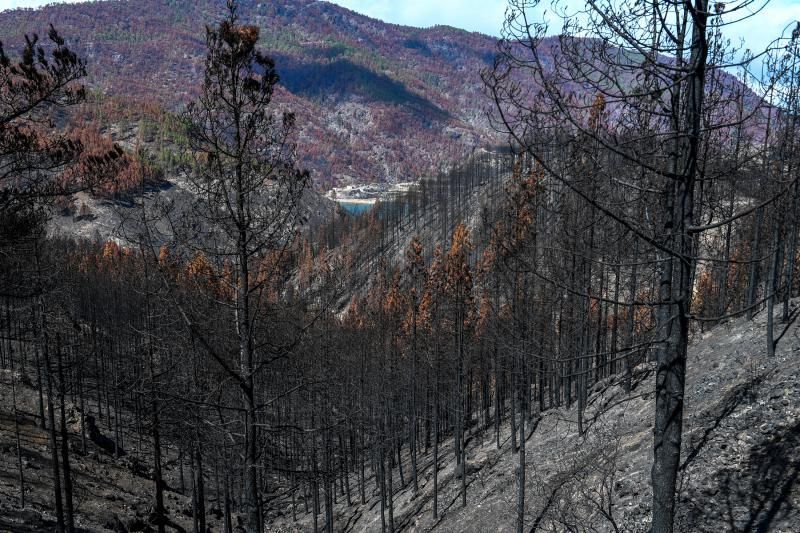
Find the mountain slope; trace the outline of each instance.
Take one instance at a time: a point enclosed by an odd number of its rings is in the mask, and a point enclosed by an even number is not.
[[[800,348],[798,300],[792,301],[792,321],[783,327],[775,358],[765,357],[764,340],[765,312],[758,314],[753,322],[738,320],[697,336],[689,350],[684,438],[676,531],[716,532],[721,531],[797,531],[800,524],[800,368],[796,363]],[[553,409],[533,416],[526,445],[526,529],[538,531],[648,531],[650,515],[649,469],[652,461],[653,372],[649,363],[638,366],[632,395],[626,395],[616,377],[599,382],[591,392],[586,413],[586,434],[577,435],[576,408]],[[450,438],[446,438],[440,450],[439,492],[439,519],[432,519],[432,450],[420,454],[420,493],[414,498],[410,481],[394,478],[394,519],[397,530],[458,532],[510,531],[515,523],[517,454],[512,450],[507,416],[501,429],[498,449],[493,430],[469,432],[466,449],[468,505],[462,509]],[[89,439],[87,455],[73,453],[72,464],[78,496],[77,524],[88,531],[130,531],[146,529],[152,498],[151,450],[130,431],[125,433],[127,455],[116,459]],[[35,384],[15,375],[27,509],[17,510],[17,457],[12,406],[11,370],[0,371],[0,530],[52,532],[51,481],[47,434],[36,425],[37,397]],[[351,479],[353,505],[347,505],[342,493],[336,508],[336,531],[381,531],[380,502],[372,471],[367,469],[366,504],[359,505],[357,475]],[[166,499],[170,529],[191,528],[190,488],[182,477],[178,454],[170,447],[165,458]],[[302,501],[277,488],[269,497],[268,531],[311,531],[312,517]],[[80,405],[67,404],[72,449],[80,450]],[[222,530],[219,502],[210,499],[208,520],[213,532]],[[113,435],[109,419],[98,421],[99,434]],[[215,469],[208,474],[208,485],[218,482]],[[409,457],[405,453],[403,467],[408,473]]]
[[[795,299],[791,322],[782,328],[783,334],[774,358],[765,357],[764,329],[767,315],[762,311],[753,322],[738,320],[697,336],[690,349],[686,389],[685,434],[680,467],[676,531],[708,532],[797,531],[800,524],[800,371],[795,361],[800,353],[800,330],[796,321],[800,310]],[[618,376],[598,383],[591,392],[586,413],[586,434],[578,435],[576,406],[533,414],[526,444],[526,531],[625,532],[643,533],[650,530],[651,504],[650,469],[652,462],[652,415],[654,408],[654,367],[646,363],[636,368],[636,384],[630,396],[624,393]],[[500,432],[500,448],[496,446],[491,429],[483,433],[471,432],[467,440],[467,507],[461,508],[460,483],[449,438],[440,450],[439,493],[439,519],[432,519],[432,456],[428,452],[420,462],[420,492],[415,498],[408,478],[403,486],[395,480],[394,522],[398,530],[454,532],[514,531],[516,517],[518,456],[512,448],[507,417]],[[363,505],[337,505],[336,525],[346,531],[381,531],[380,495],[374,490]],[[312,517],[298,508],[298,521],[293,520],[290,500],[272,517],[273,531],[309,531]]]
[[[483,93],[480,71],[491,64],[496,39],[447,27],[419,29],[384,23],[326,2],[310,0],[273,0],[262,2],[248,0],[240,3],[241,20],[262,27],[261,45],[277,62],[283,85],[277,96],[280,105],[298,113],[301,164],[312,170],[318,183],[329,185],[352,182],[404,181],[430,174],[470,153],[474,148],[500,141],[485,117],[490,103]],[[53,22],[71,46],[88,61],[90,88],[133,101],[153,100],[170,109],[177,109],[195,95],[200,82],[205,54],[204,25],[216,23],[222,16],[223,1],[141,0],[135,2],[109,1],[53,5],[37,10],[17,10],[0,12],[0,39],[10,50],[21,45],[23,31],[44,35],[48,24]]]

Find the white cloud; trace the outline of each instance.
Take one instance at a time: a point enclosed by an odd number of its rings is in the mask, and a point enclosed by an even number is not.
[[[762,10],[750,17],[731,25],[728,34],[732,41],[737,45],[741,44],[744,48],[748,48],[755,52],[762,50],[781,34],[787,27],[786,36],[790,35],[796,21],[800,20],[800,1],[794,0],[773,0],[762,9]]]
[[[498,35],[503,22],[505,9],[507,5],[507,0],[331,0],[332,2],[369,16],[393,23],[418,27],[428,27],[439,24],[447,25],[491,35]]]
[[[41,7],[50,4],[71,4],[77,2],[84,2],[87,0],[0,0],[0,11],[4,11],[7,9],[16,9],[20,7]]]
[[[31,7],[32,8],[39,7],[47,4],[56,3],[71,3],[81,0],[0,0],[0,11],[10,9]]]

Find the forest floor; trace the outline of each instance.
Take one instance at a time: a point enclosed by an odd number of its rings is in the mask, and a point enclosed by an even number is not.
[[[689,351],[676,532],[800,532],[800,337],[798,300],[793,302],[789,324],[782,323],[776,307],[776,357],[766,357],[765,312],[759,313],[752,322],[737,318],[705,333],[696,333]],[[652,364],[637,367],[638,384],[628,396],[617,379],[602,380],[593,389],[585,415],[586,434],[578,435],[577,409],[555,409],[533,414],[526,443],[526,531],[582,532],[597,531],[648,532],[651,507],[652,422],[654,410],[654,376]],[[496,447],[493,428],[470,436],[467,449],[467,506],[462,508],[451,438],[440,449],[438,520],[432,517],[432,461],[430,455],[420,459],[419,492],[415,497],[410,483],[409,464],[404,464],[406,486],[401,487],[395,470],[394,523],[397,531],[479,532],[514,531],[516,522],[518,453],[513,453],[507,417],[501,431],[501,448]],[[371,481],[366,505],[336,505],[336,530],[381,531],[380,499]],[[282,516],[273,516],[271,531],[312,531],[311,517],[298,505],[298,522],[292,520],[291,504],[287,501]]]
[[[794,301],[790,323],[782,324],[776,308],[776,357],[766,357],[764,311],[751,322],[739,318],[696,335],[689,352],[676,532],[800,532],[800,353],[799,302]],[[650,517],[650,467],[652,462],[653,374],[651,365],[637,367],[637,385],[628,396],[615,378],[601,381],[593,388],[584,417],[586,433],[578,435],[576,408],[553,409],[532,415],[526,447],[526,531],[648,531]],[[405,485],[394,470],[394,524],[397,531],[487,532],[515,530],[518,456],[512,449],[507,416],[496,447],[493,428],[469,433],[467,448],[467,506],[462,508],[451,437],[440,446],[438,519],[432,519],[432,455],[420,455],[419,492],[413,495],[408,457],[404,458]],[[88,454],[82,456],[78,410],[69,404],[67,420],[71,430],[71,461],[75,486],[76,524],[84,531],[147,531],[153,492],[146,443],[138,443],[132,435],[126,439],[130,453],[118,459],[90,445]],[[48,434],[37,425],[38,397],[34,383],[16,383],[27,508],[18,510],[18,473],[10,371],[0,371],[0,532],[54,531],[52,479]],[[367,503],[361,506],[357,479],[353,476],[351,484],[353,504],[348,507],[340,493],[335,508],[336,531],[381,531],[380,500],[373,477],[367,479]],[[173,530],[192,530],[191,498],[181,493],[175,449],[166,449],[165,480],[168,486],[165,499]],[[275,498],[270,504],[268,531],[311,531],[313,521],[298,497],[295,522],[289,498]],[[209,501],[208,526],[213,532],[222,531],[218,506]],[[113,437],[105,421],[98,422],[102,432]],[[185,494],[191,494],[188,470]],[[318,516],[320,529],[324,523],[324,514]]]
[[[123,430],[122,456],[118,458],[87,439],[87,453],[83,455],[80,433],[80,412],[73,403],[66,402],[66,420],[69,431],[70,459],[74,489],[75,525],[79,531],[113,531],[117,532],[150,531],[148,520],[154,508],[154,486],[152,470],[152,449],[146,440],[139,440],[130,428]],[[49,432],[39,426],[38,388],[28,380],[19,381],[20,372],[14,373],[26,504],[25,510],[19,509],[19,472],[13,413],[12,378],[10,370],[0,370],[0,532],[52,532],[56,530],[53,490],[52,462]],[[184,466],[184,488],[182,492],[176,452],[174,448],[162,447],[164,481],[168,487],[165,493],[165,506],[171,523],[167,530],[178,531],[192,531],[191,473],[188,466]],[[214,502],[209,502],[207,521],[212,531],[221,531],[221,513]],[[106,417],[98,422],[98,429],[104,437],[113,437],[114,433]],[[59,408],[55,405],[56,425],[59,428]]]

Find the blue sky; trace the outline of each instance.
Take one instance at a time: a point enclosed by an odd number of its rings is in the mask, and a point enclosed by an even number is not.
[[[507,0],[332,0],[332,2],[372,17],[398,24],[425,27],[437,24],[444,24],[497,36],[502,23]],[[0,10],[18,7],[36,7],[55,2],[53,0],[0,0]],[[61,2],[72,2],[80,0],[57,0]]]
[[[333,0],[333,2],[372,17],[394,23],[422,27],[443,24],[497,36],[503,21],[507,0]],[[800,0],[772,0],[758,16],[732,27],[729,36],[734,42],[744,41],[744,47],[757,50],[767,45],[787,24],[800,19]],[[54,0],[0,0],[0,10],[16,7],[34,7],[50,3]],[[584,5],[583,0],[559,0],[562,5]],[[739,3],[735,0],[731,0],[728,5]],[[764,0],[755,0],[755,4],[761,4]],[[541,4],[551,3],[545,0]]]
[[[507,0],[333,0],[333,2],[366,15],[386,21],[399,24],[421,27],[443,24],[491,35],[498,35],[503,22],[505,9],[507,5]]]

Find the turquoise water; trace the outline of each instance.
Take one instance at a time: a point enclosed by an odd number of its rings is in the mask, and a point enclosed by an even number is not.
[[[346,210],[350,214],[356,216],[360,215],[366,212],[372,208],[374,204],[368,203],[353,202],[344,200],[337,201],[342,208]]]

